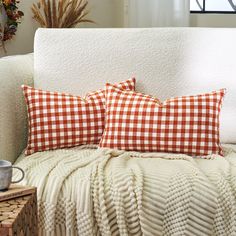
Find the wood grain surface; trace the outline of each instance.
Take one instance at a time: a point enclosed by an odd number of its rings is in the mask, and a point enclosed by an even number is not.
[[[7,191],[0,191],[0,202],[3,201],[13,198],[28,195],[34,193],[35,193],[36,189],[37,188],[33,187],[17,185],[12,184]]]

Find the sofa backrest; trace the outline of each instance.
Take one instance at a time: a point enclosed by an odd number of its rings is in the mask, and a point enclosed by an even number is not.
[[[170,97],[208,92],[222,88],[227,88],[227,94],[224,102],[221,119],[221,137],[223,142],[236,143],[236,77],[235,73],[236,65],[236,29],[182,28],[152,28],[148,29],[39,29],[36,34],[35,41],[35,60],[34,75],[35,87],[47,90],[66,92],[78,95],[83,95],[92,90],[103,87],[106,82],[117,82],[135,76],[137,80],[137,90],[146,93],[154,95],[163,100]]]

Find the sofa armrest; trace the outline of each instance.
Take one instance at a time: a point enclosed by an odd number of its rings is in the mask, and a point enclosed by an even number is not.
[[[14,162],[19,155],[26,146],[27,138],[27,117],[26,108],[20,85],[24,84],[31,85],[33,84],[33,54],[28,54],[26,55],[13,56],[2,58],[0,60],[0,159],[10,160],[8,161]]]

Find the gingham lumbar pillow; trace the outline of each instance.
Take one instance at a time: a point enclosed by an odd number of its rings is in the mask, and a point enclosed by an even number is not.
[[[100,147],[134,151],[154,152],[165,152],[182,153],[194,156],[213,154],[218,154],[222,155],[222,151],[219,138],[219,116],[223,97],[225,93],[225,89],[201,95],[172,98],[161,103],[155,98],[132,91],[126,91],[107,83],[106,90],[106,123],[104,133],[99,145]]]
[[[89,93],[85,98],[68,94],[44,91],[23,85],[22,87],[27,105],[29,129],[28,136],[28,144],[25,153],[28,155],[35,152],[55,149],[75,146],[83,144],[98,144],[101,138],[104,129],[105,113],[105,90],[97,90],[99,91]],[[117,84],[118,87],[129,90],[135,90],[135,78]]]

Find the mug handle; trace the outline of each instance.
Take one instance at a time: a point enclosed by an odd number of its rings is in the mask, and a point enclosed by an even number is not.
[[[12,166],[12,168],[14,168],[20,170],[22,172],[22,176],[19,180],[15,181],[10,182],[12,183],[17,183],[23,180],[23,179],[25,175],[24,171],[19,167]]]

